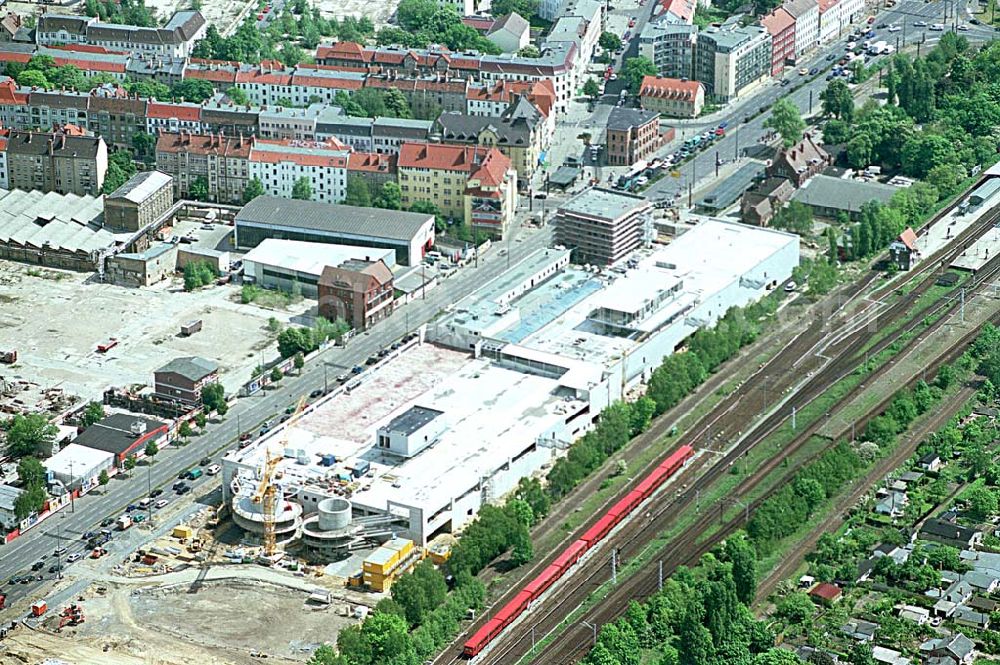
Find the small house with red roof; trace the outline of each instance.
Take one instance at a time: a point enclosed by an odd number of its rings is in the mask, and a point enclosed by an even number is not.
[[[813,601],[825,606],[831,606],[836,603],[841,599],[843,592],[841,588],[834,584],[824,582],[816,585],[808,592]]]
[[[889,245],[890,260],[901,270],[909,270],[919,260],[920,254],[917,244],[917,237],[912,228],[908,227]]]

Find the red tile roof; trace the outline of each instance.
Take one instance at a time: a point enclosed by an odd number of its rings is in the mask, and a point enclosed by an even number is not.
[[[0,62],[10,62],[27,63],[32,57],[30,53],[12,52],[8,52],[0,50]]]
[[[818,0],[819,10],[820,14],[822,14],[838,4],[840,0]]]
[[[28,102],[28,93],[17,93],[16,85],[12,79],[9,79],[0,83],[0,103],[5,105],[16,104],[26,105]]]
[[[57,44],[48,46],[48,48],[85,53],[105,54],[128,55],[128,51],[112,50],[101,46],[85,44]]]
[[[471,176],[472,179],[477,179],[480,183],[480,187],[498,187],[503,183],[507,176],[508,171],[512,168],[512,164],[509,158],[502,153],[496,148],[491,148],[486,154],[482,161],[480,166]]]
[[[360,89],[364,84],[364,80],[349,78],[342,78],[323,76],[312,76],[301,74],[293,74],[290,78],[290,84],[322,88],[327,88],[339,90],[353,90]]]
[[[816,585],[814,588],[809,591],[809,595],[815,597],[828,601],[833,601],[839,598],[843,591],[836,585],[824,582]]]
[[[377,172],[394,173],[396,170],[396,156],[387,154],[362,152],[353,152],[349,155],[347,168],[351,171]]]
[[[489,149],[479,146],[463,146],[411,142],[402,144],[397,163],[399,168],[422,168],[434,170],[458,171],[468,173],[479,167],[490,151],[500,152],[494,148]]]
[[[692,23],[694,14],[694,4],[693,0],[660,0],[660,4],[662,8],[662,13],[669,12],[677,16],[687,23]]]
[[[917,251],[917,237],[912,228],[908,227],[900,234],[899,239],[906,247],[912,251]]]
[[[165,119],[174,118],[181,121],[198,121],[200,118],[200,107],[187,105],[157,102],[148,102],[146,114],[148,118],[161,118]]]
[[[472,16],[470,17],[462,17],[461,22],[466,26],[471,27],[481,32],[487,32],[493,28],[496,23],[495,19],[487,17]]]
[[[652,76],[645,76],[642,80],[639,93],[641,97],[667,98],[688,101],[695,101],[698,91],[704,87],[700,82],[673,78],[664,78]]]
[[[217,134],[194,134],[186,132],[175,133],[161,132],[158,138],[156,152],[182,153],[187,152],[205,155],[209,154],[222,155],[227,157],[244,158],[249,158],[254,138],[240,138],[227,137]]]
[[[369,62],[371,59],[371,52],[366,50],[358,43],[346,41],[336,42],[331,45],[321,45],[317,47],[316,58],[318,60],[333,58],[345,60],[356,60],[360,62]]]
[[[118,73],[125,73],[126,69],[126,62],[112,62],[93,59],[78,59],[70,57],[53,57],[54,65],[61,66],[72,65],[83,71],[96,71]]]
[[[777,37],[789,29],[795,27],[795,19],[788,11],[780,6],[760,19],[761,24],[766,28],[772,37]]]

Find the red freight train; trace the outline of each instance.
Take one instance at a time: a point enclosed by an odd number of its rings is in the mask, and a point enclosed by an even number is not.
[[[508,626],[512,623],[537,599],[568,571],[584,554],[603,540],[613,528],[632,512],[669,478],[675,474],[693,455],[694,451],[690,446],[685,445],[680,447],[646,477],[630,492],[610,509],[585,532],[582,537],[571,544],[546,568],[532,580],[509,602],[504,606],[464,644],[463,655],[469,658],[476,656]]]

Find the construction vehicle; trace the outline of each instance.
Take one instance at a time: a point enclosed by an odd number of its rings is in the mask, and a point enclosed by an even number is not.
[[[119,530],[123,531],[129,528],[133,523],[131,516],[127,515],[121,515],[116,521],[116,525]]]
[[[35,602],[31,605],[31,617],[39,617],[43,615],[47,610],[47,605],[44,600],[40,600]]]
[[[115,337],[108,340],[110,341],[97,345],[97,353],[105,353],[118,345],[118,341]]]
[[[12,350],[8,351],[0,351],[0,363],[7,364],[13,364],[17,362],[18,355],[16,350]]]
[[[77,626],[85,621],[82,606],[75,604],[71,604],[61,612],[57,632],[61,631],[64,626]]]
[[[282,453],[273,454],[269,449],[265,452],[265,457],[258,487],[252,498],[252,503],[262,505],[262,510],[264,529],[264,547],[261,562],[267,565],[274,563],[277,552],[275,529],[276,512],[279,499],[279,489],[274,483],[275,471],[282,458]],[[279,450],[283,450],[287,441],[287,433],[290,427],[296,422],[303,412],[306,406],[306,399],[304,395],[299,401],[294,413],[282,431],[279,443]]]

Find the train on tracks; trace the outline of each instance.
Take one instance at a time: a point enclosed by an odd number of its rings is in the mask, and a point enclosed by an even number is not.
[[[532,580],[510,601],[505,605],[465,643],[462,654],[467,658],[473,658],[479,654],[558,580],[585,554],[600,543],[615,527],[649,497],[667,480],[679,471],[695,452],[691,446],[682,445],[643,479],[636,487],[614,505],[577,540],[568,546],[554,561]]]

